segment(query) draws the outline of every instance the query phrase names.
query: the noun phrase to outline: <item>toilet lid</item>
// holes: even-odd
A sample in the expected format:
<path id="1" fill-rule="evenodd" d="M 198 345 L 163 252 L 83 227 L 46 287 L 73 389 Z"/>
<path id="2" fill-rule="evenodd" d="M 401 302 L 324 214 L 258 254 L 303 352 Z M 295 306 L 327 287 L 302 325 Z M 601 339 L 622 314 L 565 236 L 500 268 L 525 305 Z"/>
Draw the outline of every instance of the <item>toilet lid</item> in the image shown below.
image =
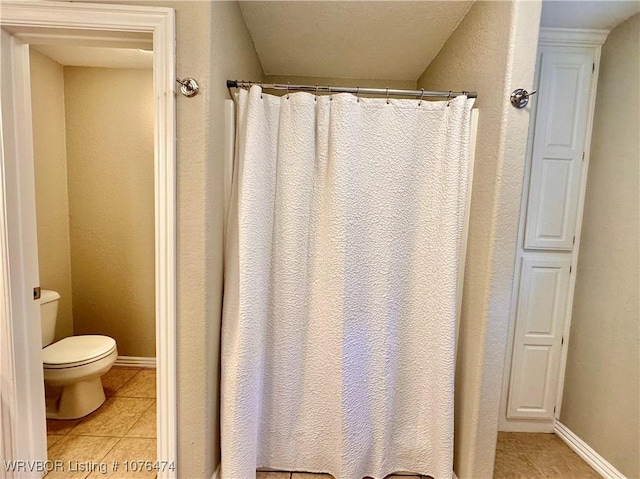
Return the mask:
<path id="1" fill-rule="evenodd" d="M 94 360 L 106 355 L 116 348 L 116 344 L 115 340 L 107 336 L 95 335 L 68 336 L 67 337 L 48 346 L 42 350 L 43 358 L 43 363 L 46 367 L 47 365 L 56 366 Z"/>

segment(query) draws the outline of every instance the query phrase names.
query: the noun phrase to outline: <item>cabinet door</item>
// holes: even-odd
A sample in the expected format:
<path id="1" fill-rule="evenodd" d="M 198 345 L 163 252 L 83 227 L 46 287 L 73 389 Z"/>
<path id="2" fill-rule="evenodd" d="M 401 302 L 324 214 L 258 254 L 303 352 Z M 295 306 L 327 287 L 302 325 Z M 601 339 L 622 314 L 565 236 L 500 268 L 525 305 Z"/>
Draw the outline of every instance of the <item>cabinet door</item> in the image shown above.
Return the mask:
<path id="1" fill-rule="evenodd" d="M 584 156 L 585 141 L 594 57 L 593 51 L 577 50 L 571 53 L 553 51 L 543 47 L 539 61 L 540 75 L 538 88 L 539 94 L 533 143 L 530 184 L 524 243 L 524 249 L 571 250 L 573 246 Z"/>
<path id="2" fill-rule="evenodd" d="M 515 334 L 507 413 L 508 418 L 537 419 L 553 419 L 558 379 L 564 321 L 566 313 L 571 259 L 569 255 L 565 257 L 541 259 L 537 256 L 523 257 L 522 263 L 517 306 L 517 322 Z"/>

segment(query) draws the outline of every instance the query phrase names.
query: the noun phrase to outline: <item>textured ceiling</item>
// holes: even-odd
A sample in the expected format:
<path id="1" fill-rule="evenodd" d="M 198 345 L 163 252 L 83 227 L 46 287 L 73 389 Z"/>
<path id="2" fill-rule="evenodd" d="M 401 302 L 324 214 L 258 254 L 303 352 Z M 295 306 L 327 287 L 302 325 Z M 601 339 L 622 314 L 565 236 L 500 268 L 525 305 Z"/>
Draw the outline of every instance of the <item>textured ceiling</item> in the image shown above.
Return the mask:
<path id="1" fill-rule="evenodd" d="M 61 65 L 68 66 L 100 67 L 111 68 L 122 68 L 153 69 L 153 54 L 151 50 L 117 48 L 95 47 L 83 47 L 66 45 L 48 44 L 41 45 L 33 45 L 33 48 Z"/>
<path id="2" fill-rule="evenodd" d="M 631 16 L 640 11 L 640 1 L 621 1 L 617 0 L 601 1 L 570 1 L 548 0 L 543 2 L 541 27 L 570 28 L 599 29 L 611 30 Z"/>
<path id="3" fill-rule="evenodd" d="M 242 1 L 240 6 L 266 75 L 278 75 L 405 80 L 417 80 L 470 8 L 473 1 Z"/>

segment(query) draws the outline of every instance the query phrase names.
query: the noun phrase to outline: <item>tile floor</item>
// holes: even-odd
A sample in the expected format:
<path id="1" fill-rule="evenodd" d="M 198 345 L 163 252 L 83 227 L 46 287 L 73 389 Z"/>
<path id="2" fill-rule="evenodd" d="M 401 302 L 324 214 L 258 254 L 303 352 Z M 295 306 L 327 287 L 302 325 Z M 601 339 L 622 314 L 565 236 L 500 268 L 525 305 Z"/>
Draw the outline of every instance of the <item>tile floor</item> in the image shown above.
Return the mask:
<path id="1" fill-rule="evenodd" d="M 600 479 L 601 476 L 568 447 L 565 443 L 554 434 L 518 433 L 499 432 L 498 436 L 494 474 L 494 479 Z"/>
<path id="2" fill-rule="evenodd" d="M 598 474 L 554 434 L 510 433 L 500 432 L 498 435 L 494 479 L 601 479 Z M 331 475 L 323 474 L 293 473 L 286 472 L 259 472 L 256 479 L 332 479 Z M 386 479 L 423 479 L 427 476 L 390 476 Z"/>
<path id="3" fill-rule="evenodd" d="M 140 479 L 156 477 L 156 471 L 124 470 L 124 461 L 156 461 L 156 443 L 155 370 L 114 367 L 102 378 L 107 400 L 97 411 L 82 419 L 65 421 L 59 420 L 47 420 L 49 461 L 62 461 L 65 470 L 52 470 L 46 475 L 47 479 L 63 478 L 67 479 L 122 478 L 134 477 Z M 601 477 L 554 434 L 512 433 L 499 432 L 498 437 L 494 479 L 598 479 Z M 290 472 L 268 472 L 262 471 L 257 473 L 257 479 L 332 479 L 331 475 Z M 386 479 L 425 479 L 427 476 L 390 476 Z M 113 463 L 119 464 L 118 470 L 113 470 Z M 99 469 L 106 466 L 106 471 Z"/>
<path id="4" fill-rule="evenodd" d="M 99 409 L 84 418 L 75 420 L 47 420 L 48 457 L 50 461 L 59 461 L 62 466 L 59 470 L 52 470 L 46 475 L 47 479 L 66 478 L 121 478 L 134 477 L 139 479 L 156 477 L 156 471 L 139 470 L 142 463 L 134 461 L 148 461 L 153 464 L 156 457 L 156 393 L 155 370 L 134 368 L 114 367 L 102 379 L 107 399 Z M 113 470 L 113 464 L 118 464 L 117 470 Z M 130 465 L 126 471 L 125 460 Z"/>

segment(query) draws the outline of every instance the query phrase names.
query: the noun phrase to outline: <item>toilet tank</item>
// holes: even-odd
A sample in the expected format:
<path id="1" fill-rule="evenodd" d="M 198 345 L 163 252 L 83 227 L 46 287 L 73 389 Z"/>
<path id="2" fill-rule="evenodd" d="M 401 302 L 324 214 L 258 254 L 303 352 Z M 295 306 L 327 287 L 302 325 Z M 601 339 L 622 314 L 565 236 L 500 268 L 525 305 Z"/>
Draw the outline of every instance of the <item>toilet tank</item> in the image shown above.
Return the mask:
<path id="1" fill-rule="evenodd" d="M 42 289 L 39 301 L 42 331 L 42 346 L 43 348 L 54 342 L 56 322 L 57 318 L 58 304 L 61 295 L 55 291 Z"/>

